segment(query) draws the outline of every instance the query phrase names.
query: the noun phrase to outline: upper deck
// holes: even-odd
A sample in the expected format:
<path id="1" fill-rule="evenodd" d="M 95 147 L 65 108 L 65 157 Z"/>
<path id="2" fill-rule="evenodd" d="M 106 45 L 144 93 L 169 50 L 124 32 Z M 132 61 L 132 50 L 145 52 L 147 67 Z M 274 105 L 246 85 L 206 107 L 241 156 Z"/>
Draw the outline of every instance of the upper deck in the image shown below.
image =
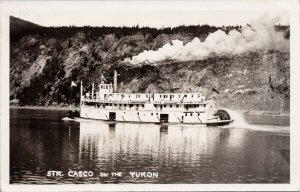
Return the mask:
<path id="1" fill-rule="evenodd" d="M 162 104 L 177 104 L 181 103 L 194 104 L 205 104 L 205 96 L 201 93 L 144 93 L 115 93 L 112 84 L 98 84 L 98 88 L 96 92 L 94 92 L 94 85 L 91 92 L 87 92 L 85 95 L 81 95 L 81 101 L 87 102 L 110 103 L 122 103 L 127 104 L 134 103 L 141 104 L 145 103 Z"/>
<path id="2" fill-rule="evenodd" d="M 82 97 L 82 101 L 98 102 L 105 103 L 148 103 L 148 102 L 156 104 L 174 103 L 204 103 L 205 101 L 205 96 L 204 96 L 200 93 L 102 93 L 102 94 L 98 92 L 93 96 L 90 94 L 86 94 L 86 95 Z"/>
<path id="3" fill-rule="evenodd" d="M 114 92 L 114 87 L 110 84 L 99 84 L 96 92 L 94 92 L 94 84 L 91 92 L 86 92 L 83 96 L 81 93 L 81 106 L 93 108 L 98 108 L 110 110 L 137 111 L 155 111 L 168 112 L 172 111 L 191 112 L 206 112 L 206 105 L 209 103 L 205 100 L 205 96 L 201 92 L 195 93 L 136 93 L 118 93 Z"/>

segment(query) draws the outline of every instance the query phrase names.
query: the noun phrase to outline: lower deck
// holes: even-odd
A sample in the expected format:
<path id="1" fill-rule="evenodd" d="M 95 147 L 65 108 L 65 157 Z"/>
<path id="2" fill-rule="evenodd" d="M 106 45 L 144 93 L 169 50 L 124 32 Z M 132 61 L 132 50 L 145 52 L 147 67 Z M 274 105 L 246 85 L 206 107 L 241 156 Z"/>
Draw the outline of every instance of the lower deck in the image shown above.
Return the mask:
<path id="1" fill-rule="evenodd" d="M 204 111 L 194 112 L 187 112 L 165 111 L 154 111 L 156 110 L 150 111 L 141 111 L 119 110 L 105 109 L 99 108 L 81 107 L 80 113 L 80 117 L 85 118 L 92 119 L 107 120 L 112 121 L 135 122 L 140 122 L 159 123 L 163 122 L 168 123 L 193 123 L 202 124 L 206 123 L 207 119 L 207 115 Z"/>

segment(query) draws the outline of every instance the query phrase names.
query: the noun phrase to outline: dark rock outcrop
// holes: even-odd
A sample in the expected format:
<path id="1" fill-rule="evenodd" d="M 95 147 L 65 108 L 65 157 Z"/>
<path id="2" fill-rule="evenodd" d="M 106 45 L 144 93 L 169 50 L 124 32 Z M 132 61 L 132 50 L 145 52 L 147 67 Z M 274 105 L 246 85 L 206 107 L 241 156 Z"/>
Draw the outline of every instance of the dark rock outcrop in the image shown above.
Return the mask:
<path id="1" fill-rule="evenodd" d="M 64 27 L 58 28 L 52 27 L 48 28 L 29 23 L 22 24 L 22 20 L 11 18 L 11 31 L 18 31 L 23 28 L 27 28 L 20 33 L 12 33 L 13 37 L 11 43 L 10 78 L 10 100 L 17 99 L 21 105 L 63 105 L 69 103 L 71 87 L 71 81 L 78 83 L 82 80 L 85 87 L 90 86 L 92 82 L 99 83 L 102 73 L 108 82 L 113 82 L 113 71 L 117 70 L 120 75 L 118 79 L 119 91 L 130 92 L 195 92 L 202 91 L 209 97 L 216 97 L 219 105 L 236 109 L 270 111 L 289 111 L 290 87 L 290 61 L 289 52 L 276 51 L 270 50 L 259 52 L 252 52 L 235 55 L 213 56 L 203 60 L 179 62 L 175 61 L 165 61 L 156 65 L 129 66 L 123 62 L 125 58 L 131 57 L 144 50 L 157 49 L 171 40 L 178 39 L 184 42 L 188 42 L 196 36 L 203 40 L 209 32 L 214 32 L 218 28 L 207 26 L 193 26 L 191 30 L 187 25 L 172 29 L 135 28 L 87 27 Z M 71 102 L 79 103 L 79 86 L 72 88 L 73 95 Z M 282 27 L 279 29 L 289 34 L 289 27 Z M 221 94 L 212 94 L 212 88 L 216 89 Z"/>

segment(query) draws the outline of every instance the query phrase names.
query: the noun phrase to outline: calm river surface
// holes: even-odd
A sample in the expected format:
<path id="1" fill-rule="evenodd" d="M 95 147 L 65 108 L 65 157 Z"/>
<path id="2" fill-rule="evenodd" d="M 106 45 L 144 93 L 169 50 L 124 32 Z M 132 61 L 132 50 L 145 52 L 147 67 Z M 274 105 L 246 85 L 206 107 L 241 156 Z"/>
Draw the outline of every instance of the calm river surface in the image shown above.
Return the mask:
<path id="1" fill-rule="evenodd" d="M 111 124 L 101 121 L 61 121 L 66 111 L 21 109 L 10 109 L 10 183 L 41 184 L 59 183 L 57 184 L 76 183 L 289 183 L 290 177 L 289 154 L 290 138 L 288 125 L 260 125 L 237 122 L 230 127 L 223 128 L 194 125 L 171 125 L 165 126 L 150 124 L 117 123 Z M 68 176 L 68 171 L 92 171 L 94 175 L 90 177 L 74 177 Z M 158 173 L 158 177 L 138 178 L 132 178 L 130 172 L 149 172 L 148 174 Z M 62 171 L 63 177 L 48 177 L 47 172 L 52 170 Z M 112 176 L 111 172 L 121 172 L 120 176 Z M 108 177 L 101 177 L 99 173 L 108 173 Z"/>

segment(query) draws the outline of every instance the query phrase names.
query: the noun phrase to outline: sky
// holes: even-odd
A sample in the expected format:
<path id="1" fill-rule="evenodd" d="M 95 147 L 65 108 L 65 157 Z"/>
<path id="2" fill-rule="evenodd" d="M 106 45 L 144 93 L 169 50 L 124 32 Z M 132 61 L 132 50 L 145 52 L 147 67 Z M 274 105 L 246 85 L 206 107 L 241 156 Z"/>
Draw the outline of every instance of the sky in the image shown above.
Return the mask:
<path id="1" fill-rule="evenodd" d="M 227 25 L 244 25 L 262 16 L 267 15 L 272 18 L 279 17 L 279 23 L 285 25 L 289 25 L 289 12 L 285 10 L 278 5 L 273 6 L 263 4 L 253 5 L 250 2 L 249 6 L 243 5 L 234 6 L 234 2 L 230 7 L 230 3 L 222 5 L 221 3 L 214 4 L 203 1 L 207 3 L 191 2 L 186 3 L 180 2 L 151 2 L 153 3 L 145 2 L 141 3 L 123 2 L 111 1 L 113 2 L 91 2 L 85 3 L 79 2 L 67 2 L 61 3 L 57 2 L 45 3 L 39 2 L 14 4 L 9 7 L 11 10 L 10 15 L 38 24 L 44 26 L 68 26 L 72 25 L 79 26 L 135 26 L 135 25 L 161 28 L 164 27 L 172 27 L 180 25 L 201 25 L 206 24 L 218 26 Z"/>

